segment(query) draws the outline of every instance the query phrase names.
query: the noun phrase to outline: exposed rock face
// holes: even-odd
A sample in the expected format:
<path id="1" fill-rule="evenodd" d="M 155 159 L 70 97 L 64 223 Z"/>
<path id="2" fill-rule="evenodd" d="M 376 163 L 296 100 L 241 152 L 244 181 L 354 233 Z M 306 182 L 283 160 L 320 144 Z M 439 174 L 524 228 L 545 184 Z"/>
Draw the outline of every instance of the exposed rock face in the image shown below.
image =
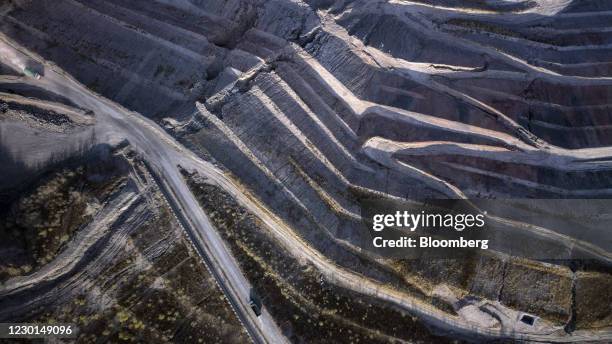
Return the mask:
<path id="1" fill-rule="evenodd" d="M 274 240 L 267 236 L 261 222 L 235 202 L 230 196 L 195 176 L 187 176 L 191 187 L 218 230 L 221 232 L 240 262 L 264 303 L 278 322 L 283 324 L 283 332 L 291 342 L 317 342 L 351 343 L 365 341 L 369 343 L 386 343 L 393 339 L 443 343 L 450 342 L 450 339 L 432 335 L 419 321 L 400 309 L 393 308 L 370 297 L 338 287 L 326 281 L 313 266 L 301 263 L 289 254 Z"/>
<path id="2" fill-rule="evenodd" d="M 519 261 L 499 256 L 478 256 L 469 261 L 408 262 L 374 259 L 355 248 L 360 199 L 370 196 L 407 199 L 484 197 L 499 198 L 610 198 L 612 194 L 612 72 L 610 28 L 612 5 L 609 1 L 534 0 L 522 1 L 471 0 L 460 1 L 304 0 L 156 1 L 138 0 L 14 0 L 3 6 L 2 32 L 55 63 L 95 91 L 163 124 L 180 142 L 200 156 L 218 164 L 309 245 L 343 269 L 351 270 L 466 319 L 489 319 L 492 328 L 506 327 L 505 320 L 485 318 L 492 312 L 472 309 L 494 307 L 514 321 L 522 311 L 535 314 L 557 331 L 611 327 L 608 307 L 612 296 L 608 290 L 595 297 L 593 284 L 609 285 L 609 271 L 580 271 L 561 265 Z M 406 335 L 392 330 L 383 333 L 392 337 Z M 248 257 L 249 247 L 233 248 Z M 290 331 L 296 341 L 310 338 Z M 534 285 L 537 293 L 523 292 Z"/>
<path id="3" fill-rule="evenodd" d="M 538 1 L 411 2 L 379 1 L 261 1 L 199 2 L 89 1 L 15 1 L 6 5 L 7 19 L 2 25 L 4 32 L 40 52 L 46 58 L 56 62 L 93 89 L 137 111 L 156 118 L 171 116 L 184 119 L 195 100 L 204 101 L 216 116 L 231 99 L 227 98 L 213 106 L 211 100 L 233 87 L 242 73 L 253 74 L 245 87 L 241 81 L 234 88 L 251 91 L 255 85 L 267 98 L 255 93 L 251 102 L 276 103 L 269 111 L 293 114 L 296 128 L 289 136 L 304 135 L 344 175 L 357 175 L 348 181 L 362 180 L 363 172 L 348 170 L 363 152 L 392 170 L 400 169 L 393 161 L 408 163 L 461 189 L 466 195 L 561 197 L 606 196 L 607 169 L 580 161 L 601 158 L 605 151 L 592 150 L 577 152 L 555 149 L 540 149 L 552 145 L 571 149 L 610 146 L 610 70 L 606 2 Z M 270 128 L 249 126 L 251 114 L 248 121 L 242 120 L 232 130 L 247 134 L 241 128 L 267 132 Z M 390 192 L 406 196 L 421 192 L 400 186 L 389 186 Z M 373 185 L 384 185 L 377 176 Z M 235 99 L 244 103 L 242 96 L 236 94 Z M 437 190 L 448 196 L 450 190 Z"/>

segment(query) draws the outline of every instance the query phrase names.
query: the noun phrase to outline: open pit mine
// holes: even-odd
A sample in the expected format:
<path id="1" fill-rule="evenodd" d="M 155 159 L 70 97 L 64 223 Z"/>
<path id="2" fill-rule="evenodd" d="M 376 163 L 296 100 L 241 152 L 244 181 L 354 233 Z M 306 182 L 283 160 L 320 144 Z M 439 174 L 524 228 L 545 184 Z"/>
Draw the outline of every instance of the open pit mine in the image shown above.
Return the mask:
<path id="1" fill-rule="evenodd" d="M 608 221 L 601 232 L 560 230 L 572 212 L 591 202 L 612 200 L 612 0 L 0 0 L 0 343 L 20 342 L 11 323 L 33 342 L 68 343 L 586 343 L 612 343 L 612 207 L 603 206 L 579 227 L 595 219 Z M 487 215 L 484 221 L 504 223 L 505 233 L 525 235 L 516 246 L 528 246 L 545 239 L 575 253 L 560 258 L 523 256 L 491 246 L 463 256 L 414 259 L 381 255 L 363 247 L 364 199 L 399 202 L 448 199 L 469 201 L 556 200 L 577 202 L 575 207 L 547 207 L 560 222 L 519 215 L 509 219 Z M 47 332 L 33 339 L 33 326 L 67 324 L 76 330 L 69 337 Z"/>

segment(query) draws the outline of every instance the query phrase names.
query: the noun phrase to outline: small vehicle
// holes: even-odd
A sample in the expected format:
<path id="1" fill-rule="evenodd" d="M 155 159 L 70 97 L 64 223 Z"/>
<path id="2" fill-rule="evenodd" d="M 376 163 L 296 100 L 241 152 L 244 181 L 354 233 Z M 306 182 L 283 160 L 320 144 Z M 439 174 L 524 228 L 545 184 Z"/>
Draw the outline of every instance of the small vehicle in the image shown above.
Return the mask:
<path id="1" fill-rule="evenodd" d="M 530 326 L 534 326 L 537 319 L 537 317 L 533 315 L 525 313 L 523 313 L 519 318 L 521 322 L 525 324 Z"/>
<path id="2" fill-rule="evenodd" d="M 25 67 L 23 70 L 23 72 L 26 76 L 37 79 L 37 80 L 41 78 L 41 75 L 37 72 L 28 67 Z"/>
<path id="3" fill-rule="evenodd" d="M 261 300 L 253 288 L 250 289 L 249 298 L 249 305 L 258 318 L 261 314 L 262 304 Z"/>

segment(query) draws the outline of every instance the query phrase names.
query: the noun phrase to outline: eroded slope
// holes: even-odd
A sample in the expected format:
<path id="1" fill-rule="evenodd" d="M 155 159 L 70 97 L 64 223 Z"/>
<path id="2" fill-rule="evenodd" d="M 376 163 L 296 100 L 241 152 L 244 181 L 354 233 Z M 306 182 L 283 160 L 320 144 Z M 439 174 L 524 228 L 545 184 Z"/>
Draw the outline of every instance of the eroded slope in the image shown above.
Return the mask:
<path id="1" fill-rule="evenodd" d="M 450 319 L 476 332 L 513 336 L 517 333 L 545 334 L 557 339 L 569 332 L 610 328 L 609 310 L 592 306 L 610 304 L 612 295 L 603 288 L 596 296 L 591 283 L 608 285 L 610 272 L 568 262 L 541 263 L 519 260 L 496 254 L 459 262 L 446 260 L 432 262 L 392 261 L 373 258 L 356 248 L 360 199 L 367 197 L 400 198 L 609 198 L 611 193 L 610 114 L 611 84 L 609 50 L 610 4 L 603 1 L 427 1 L 153 1 L 14 1 L 6 6 L 2 30 L 12 38 L 58 64 L 94 90 L 163 124 L 179 141 L 205 159 L 215 162 L 267 210 L 284 221 L 301 243 L 330 261 L 341 271 L 355 272 L 387 288 L 393 300 L 414 300 L 435 306 L 436 319 Z M 517 321 L 520 312 L 531 312 L 545 319 L 539 328 L 528 328 Z M 285 277 L 296 296 L 306 282 Z M 389 324 L 384 335 L 406 338 Z M 246 246 L 234 249 L 253 259 L 252 249 Z M 285 329 L 289 338 L 299 329 Z M 214 219 L 216 210 L 206 209 Z"/>

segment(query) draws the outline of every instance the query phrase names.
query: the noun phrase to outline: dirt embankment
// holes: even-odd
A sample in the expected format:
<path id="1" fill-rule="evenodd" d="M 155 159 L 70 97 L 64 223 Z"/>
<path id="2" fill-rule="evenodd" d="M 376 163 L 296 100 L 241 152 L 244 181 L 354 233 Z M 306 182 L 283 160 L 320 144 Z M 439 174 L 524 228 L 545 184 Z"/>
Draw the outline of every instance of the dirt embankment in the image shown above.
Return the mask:
<path id="1" fill-rule="evenodd" d="M 0 211 L 0 234 L 4 239 L 1 244 L 0 282 L 14 276 L 27 275 L 54 259 L 79 228 L 89 223 L 111 193 L 117 190 L 126 180 L 127 173 L 126 162 L 111 156 L 101 146 L 82 157 L 77 157 L 58 162 L 30 182 L 11 190 L 4 190 Z"/>
<path id="2" fill-rule="evenodd" d="M 352 291 L 337 287 L 325 281 L 313 266 L 298 261 L 286 253 L 279 244 L 265 233 L 259 220 L 239 205 L 227 194 L 216 186 L 207 184 L 196 178 L 187 176 L 188 183 L 215 226 L 223 236 L 266 308 L 270 311 L 286 336 L 295 342 L 323 340 L 340 343 L 366 342 L 371 343 L 384 343 L 399 339 L 408 341 L 413 340 L 444 343 L 445 339 L 432 335 L 426 327 L 416 319 L 390 305 Z"/>
<path id="3" fill-rule="evenodd" d="M 71 159 L 53 167 L 12 197 L 3 209 L 0 236 L 10 239 L 3 241 L 1 268 L 4 289 L 0 290 L 0 320 L 27 322 L 55 322 L 76 323 L 79 329 L 78 343 L 112 342 L 183 343 L 246 343 L 249 338 L 225 297 L 191 245 L 139 156 L 124 145 L 111 150 L 93 152 L 88 155 Z M 85 253 L 76 257 L 76 266 L 66 261 L 65 253 L 80 246 Z M 16 282 L 26 287 L 12 288 Z M 27 282 L 33 279 L 42 281 L 37 283 Z M 59 270 L 52 266 L 66 266 Z"/>

